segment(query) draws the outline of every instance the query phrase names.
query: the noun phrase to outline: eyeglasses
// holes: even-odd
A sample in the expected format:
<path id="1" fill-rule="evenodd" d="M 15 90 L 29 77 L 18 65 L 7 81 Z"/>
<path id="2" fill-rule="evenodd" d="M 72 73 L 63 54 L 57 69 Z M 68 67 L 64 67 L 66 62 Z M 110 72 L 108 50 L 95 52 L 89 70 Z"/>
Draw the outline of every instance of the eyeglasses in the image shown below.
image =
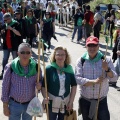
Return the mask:
<path id="1" fill-rule="evenodd" d="M 4 22 L 6 22 L 11 19 L 9 17 L 8 19 L 4 19 Z"/>
<path id="2" fill-rule="evenodd" d="M 55 54 L 55 55 L 60 57 L 61 56 L 62 57 L 66 55 L 67 54 Z"/>
<path id="3" fill-rule="evenodd" d="M 86 46 L 91 47 L 97 47 L 99 45 L 97 44 L 89 44 Z"/>
<path id="4" fill-rule="evenodd" d="M 23 51 L 19 52 L 22 54 L 26 54 L 29 55 L 30 53 L 30 51 Z"/>

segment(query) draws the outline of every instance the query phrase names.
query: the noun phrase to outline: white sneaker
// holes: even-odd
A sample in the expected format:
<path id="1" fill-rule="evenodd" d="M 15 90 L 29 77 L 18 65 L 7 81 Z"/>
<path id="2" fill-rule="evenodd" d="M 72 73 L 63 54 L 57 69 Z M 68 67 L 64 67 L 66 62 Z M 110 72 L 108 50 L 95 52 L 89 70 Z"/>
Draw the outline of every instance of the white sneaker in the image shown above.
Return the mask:
<path id="1" fill-rule="evenodd" d="M 73 42 L 73 40 L 74 39 L 70 38 L 71 42 Z"/>

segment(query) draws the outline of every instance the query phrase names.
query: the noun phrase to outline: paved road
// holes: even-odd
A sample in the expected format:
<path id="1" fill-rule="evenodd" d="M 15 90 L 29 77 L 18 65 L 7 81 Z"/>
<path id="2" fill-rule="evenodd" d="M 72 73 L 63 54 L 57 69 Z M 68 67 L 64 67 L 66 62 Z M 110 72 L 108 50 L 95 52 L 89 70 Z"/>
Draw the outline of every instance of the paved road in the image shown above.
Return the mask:
<path id="1" fill-rule="evenodd" d="M 73 67 L 75 67 L 76 61 L 86 50 L 85 45 L 85 43 L 83 42 L 80 44 L 76 44 L 76 38 L 73 43 L 72 41 L 71 43 L 70 38 L 71 34 L 70 31 L 72 30 L 65 28 L 60 28 L 56 26 L 56 35 L 58 39 L 58 42 L 53 39 L 52 40 L 52 50 L 50 51 L 53 51 L 53 48 L 58 45 L 63 45 L 61 46 L 67 47 L 68 50 L 71 56 L 71 63 Z M 111 120 L 120 120 L 120 92 L 117 91 L 116 88 L 110 87 L 109 93 L 108 96 L 108 103 L 110 112 Z M 74 103 L 74 109 L 78 110 L 78 106 L 79 90 L 79 85 L 78 87 L 75 100 Z M 7 120 L 7 117 L 4 116 L 2 112 L 2 103 L 0 100 L 0 120 Z M 101 39 L 100 42 L 100 49 L 104 54 L 105 50 L 105 44 L 103 39 Z M 33 57 L 37 58 L 37 49 L 35 48 L 33 48 Z M 46 65 L 49 64 L 49 60 L 48 57 L 50 57 L 50 54 L 47 54 L 45 57 Z M 2 50 L 0 50 L 0 70 L 2 69 L 1 65 L 2 59 Z M 45 115 L 41 118 L 37 118 L 37 120 L 46 120 L 46 115 L 44 114 Z M 107 53 L 107 56 L 111 56 L 111 50 L 109 49 Z M 1 95 L 1 89 L 2 81 L 0 81 L 0 97 Z M 117 86 L 120 86 L 120 81 L 119 79 Z M 40 100 L 42 100 L 42 96 L 40 94 L 39 96 Z M 80 115 L 79 120 L 82 120 Z M 10 58 L 10 62 L 12 60 L 11 56 Z M 42 62 L 41 60 L 41 64 L 42 66 Z M 41 58 L 42 60 L 42 57 Z"/>

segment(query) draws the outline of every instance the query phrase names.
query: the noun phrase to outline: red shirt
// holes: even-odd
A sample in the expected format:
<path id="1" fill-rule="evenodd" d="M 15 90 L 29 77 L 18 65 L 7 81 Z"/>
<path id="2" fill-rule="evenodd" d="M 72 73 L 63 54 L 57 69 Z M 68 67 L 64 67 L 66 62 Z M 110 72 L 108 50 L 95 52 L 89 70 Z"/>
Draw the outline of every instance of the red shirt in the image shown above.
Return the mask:
<path id="1" fill-rule="evenodd" d="M 10 49 L 12 48 L 11 42 L 11 38 L 10 29 L 7 30 L 6 39 L 6 44 L 9 50 Z"/>
<path id="2" fill-rule="evenodd" d="M 90 16 L 93 16 L 94 18 L 93 14 L 94 16 L 93 12 L 89 11 L 87 11 L 84 16 L 84 18 L 86 21 L 86 23 L 89 23 L 90 19 Z"/>

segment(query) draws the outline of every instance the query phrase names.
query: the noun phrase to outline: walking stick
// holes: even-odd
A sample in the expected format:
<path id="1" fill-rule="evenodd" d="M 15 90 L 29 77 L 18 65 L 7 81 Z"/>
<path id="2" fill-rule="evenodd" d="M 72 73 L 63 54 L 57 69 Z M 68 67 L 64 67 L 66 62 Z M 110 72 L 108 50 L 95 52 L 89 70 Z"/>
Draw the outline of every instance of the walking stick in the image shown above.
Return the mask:
<path id="1" fill-rule="evenodd" d="M 48 99 L 47 87 L 46 74 L 45 64 L 44 57 L 44 42 L 42 42 L 42 51 L 43 59 L 43 63 L 44 75 L 44 81 L 45 85 L 46 97 Z M 47 120 L 49 120 L 49 115 L 48 104 L 46 104 L 46 110 L 47 116 Z"/>
<path id="2" fill-rule="evenodd" d="M 98 113 L 98 109 L 100 100 L 100 95 L 102 84 L 103 83 L 100 83 L 99 90 L 98 98 L 97 105 L 96 109 L 95 120 L 97 120 Z M 105 54 L 104 59 L 106 59 L 107 52 L 108 48 L 108 36 L 105 36 L 106 42 L 107 42 Z M 102 71 L 102 77 L 103 75 L 103 69 Z"/>
<path id="3" fill-rule="evenodd" d="M 40 52 L 41 44 L 41 29 L 40 27 L 39 33 L 39 37 L 38 50 L 38 69 L 37 82 L 39 82 L 40 72 L 40 56 L 41 50 Z M 38 90 L 36 88 L 36 95 L 38 98 Z M 34 120 L 36 120 L 36 117 L 34 117 Z M 41 14 L 41 16 L 42 16 L 42 15 Z"/>

